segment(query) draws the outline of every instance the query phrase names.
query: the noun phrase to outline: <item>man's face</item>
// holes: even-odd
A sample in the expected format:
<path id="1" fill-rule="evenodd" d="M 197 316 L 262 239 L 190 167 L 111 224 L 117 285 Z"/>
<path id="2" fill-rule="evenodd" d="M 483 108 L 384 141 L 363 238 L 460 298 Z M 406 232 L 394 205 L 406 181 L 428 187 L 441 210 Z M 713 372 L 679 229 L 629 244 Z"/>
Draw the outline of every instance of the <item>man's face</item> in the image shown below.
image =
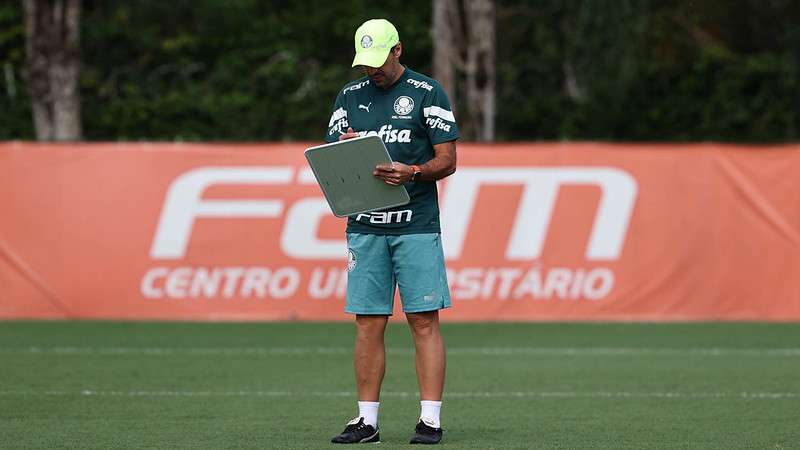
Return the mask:
<path id="1" fill-rule="evenodd" d="M 399 42 L 390 52 L 386 60 L 382 66 L 377 68 L 362 66 L 366 75 L 370 78 L 371 83 L 380 88 L 385 88 L 393 84 L 399 77 L 402 67 L 399 62 L 399 58 L 401 51 L 401 45 Z"/>

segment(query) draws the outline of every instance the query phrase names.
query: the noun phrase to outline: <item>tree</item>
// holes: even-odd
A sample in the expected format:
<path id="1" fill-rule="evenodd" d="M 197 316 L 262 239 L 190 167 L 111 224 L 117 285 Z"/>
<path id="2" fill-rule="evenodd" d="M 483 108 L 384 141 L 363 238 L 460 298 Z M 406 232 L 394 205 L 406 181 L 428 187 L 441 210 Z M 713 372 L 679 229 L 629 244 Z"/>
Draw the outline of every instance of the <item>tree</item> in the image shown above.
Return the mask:
<path id="1" fill-rule="evenodd" d="M 440 82 L 461 114 L 460 121 L 463 136 L 466 140 L 493 141 L 495 137 L 495 114 L 496 110 L 495 91 L 495 6 L 493 0 L 432 0 L 433 68 L 434 77 Z"/>
<path id="2" fill-rule="evenodd" d="M 24 6 L 26 37 L 26 73 L 32 105 L 33 118 L 38 140 L 80 140 L 82 136 L 79 83 L 80 63 L 79 28 L 80 0 L 24 0 Z"/>

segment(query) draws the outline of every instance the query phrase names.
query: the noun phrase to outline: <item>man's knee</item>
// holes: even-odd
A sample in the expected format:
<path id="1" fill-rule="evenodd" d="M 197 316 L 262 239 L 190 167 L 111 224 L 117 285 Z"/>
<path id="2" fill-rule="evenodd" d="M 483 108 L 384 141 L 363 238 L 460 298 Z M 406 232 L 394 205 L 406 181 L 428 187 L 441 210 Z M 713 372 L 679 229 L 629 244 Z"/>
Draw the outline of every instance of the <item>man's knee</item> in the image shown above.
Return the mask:
<path id="1" fill-rule="evenodd" d="M 360 338 L 366 338 L 370 339 L 383 336 L 388 319 L 388 316 L 361 315 L 357 315 L 356 320 L 357 336 Z"/>
<path id="2" fill-rule="evenodd" d="M 439 333 L 438 311 L 431 311 L 433 312 L 413 313 L 407 314 L 407 319 L 412 332 L 415 336 L 426 337 L 436 335 Z"/>

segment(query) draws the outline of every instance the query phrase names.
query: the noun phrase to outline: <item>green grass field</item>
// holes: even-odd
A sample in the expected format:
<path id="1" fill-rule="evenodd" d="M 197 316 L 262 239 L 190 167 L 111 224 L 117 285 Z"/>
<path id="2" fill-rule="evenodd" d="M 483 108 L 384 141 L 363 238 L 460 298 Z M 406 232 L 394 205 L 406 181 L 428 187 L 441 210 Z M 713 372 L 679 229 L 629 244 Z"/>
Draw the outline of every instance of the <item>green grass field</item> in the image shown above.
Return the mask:
<path id="1" fill-rule="evenodd" d="M 800 324 L 447 324 L 443 327 L 448 348 L 448 372 L 442 418 L 445 434 L 443 446 L 457 448 L 800 448 Z M 329 441 L 356 412 L 351 356 L 352 324 L 283 323 L 239 324 L 69 322 L 0 322 L 0 448 L 331 448 Z M 419 411 L 410 336 L 404 324 L 392 324 L 387 333 L 388 359 L 381 409 L 381 448 L 406 447 Z"/>

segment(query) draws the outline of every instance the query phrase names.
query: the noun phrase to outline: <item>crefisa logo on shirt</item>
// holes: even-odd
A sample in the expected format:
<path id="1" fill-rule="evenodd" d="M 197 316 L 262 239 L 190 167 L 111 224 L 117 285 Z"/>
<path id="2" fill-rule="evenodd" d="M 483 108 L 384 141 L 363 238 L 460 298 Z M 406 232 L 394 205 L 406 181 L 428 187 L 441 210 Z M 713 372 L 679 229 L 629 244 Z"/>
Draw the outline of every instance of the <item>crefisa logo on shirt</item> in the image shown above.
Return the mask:
<path id="1" fill-rule="evenodd" d="M 400 96 L 395 100 L 394 105 L 394 110 L 398 115 L 402 116 L 406 116 L 412 112 L 414 108 L 414 103 L 413 99 L 407 96 Z"/>
<path id="2" fill-rule="evenodd" d="M 392 125 L 382 125 L 378 131 L 370 130 L 372 131 L 358 131 L 359 136 L 377 136 L 382 139 L 386 143 L 409 143 L 412 141 L 411 136 L 411 129 L 394 129 Z"/>

